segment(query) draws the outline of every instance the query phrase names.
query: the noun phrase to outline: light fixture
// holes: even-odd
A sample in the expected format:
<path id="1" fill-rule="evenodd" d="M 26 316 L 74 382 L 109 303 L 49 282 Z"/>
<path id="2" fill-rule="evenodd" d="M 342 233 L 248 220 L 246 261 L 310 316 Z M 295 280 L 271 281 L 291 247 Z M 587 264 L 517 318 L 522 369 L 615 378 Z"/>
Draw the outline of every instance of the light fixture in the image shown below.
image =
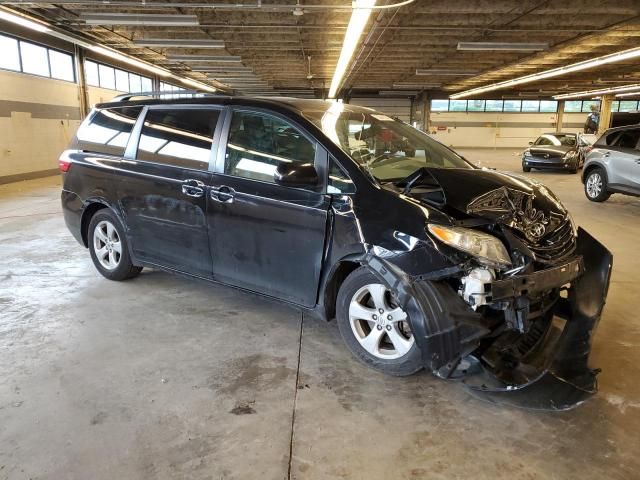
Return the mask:
<path id="1" fill-rule="evenodd" d="M 133 40 L 133 44 L 140 47 L 159 48 L 200 48 L 204 49 L 215 48 L 224 48 L 225 44 L 223 40 L 201 39 L 170 39 L 151 38 L 147 39 L 137 39 Z"/>
<path id="2" fill-rule="evenodd" d="M 616 97 L 626 97 L 640 95 L 640 91 L 636 91 L 638 92 L 632 92 L 616 94 Z"/>
<path id="3" fill-rule="evenodd" d="M 626 92 L 632 90 L 640 90 L 640 84 L 631 84 L 618 87 L 608 87 L 608 88 L 592 90 L 576 92 L 558 95 L 554 95 L 553 99 L 559 100 L 585 97 L 589 97 L 597 95 L 610 94 L 621 92 Z"/>
<path id="4" fill-rule="evenodd" d="M 364 29 L 367 23 L 371 13 L 371 8 L 376 4 L 376 0 L 356 0 L 352 2 L 353 9 L 351 16 L 345 35 L 340 55 L 334 73 L 329 91 L 328 98 L 335 98 L 336 95 L 358 43 Z"/>
<path id="5" fill-rule="evenodd" d="M 607 64 L 613 63 L 638 57 L 640 56 L 640 47 L 634 48 L 611 54 L 572 64 L 517 78 L 471 89 L 451 95 L 450 99 L 458 99 L 491 91 L 510 87 L 522 84 L 559 76 Z"/>
<path id="6" fill-rule="evenodd" d="M 241 73 L 239 74 L 248 73 L 254 73 L 250 68 L 238 66 L 238 67 L 232 66 L 234 67 L 214 66 L 207 66 L 195 65 L 190 68 L 194 71 L 200 72 L 217 73 Z"/>
<path id="7" fill-rule="evenodd" d="M 434 68 L 430 69 L 416 69 L 415 75 L 420 75 L 445 76 L 469 76 L 474 75 L 478 73 L 477 71 L 460 70 L 448 69 L 441 69 Z"/>
<path id="8" fill-rule="evenodd" d="M 537 43 L 515 42 L 459 42 L 457 46 L 457 50 L 466 51 L 540 51 L 548 49 L 548 43 Z"/>
<path id="9" fill-rule="evenodd" d="M 209 62 L 240 63 L 242 60 L 240 56 L 217 56 L 198 54 L 170 54 L 166 56 L 171 60 L 185 62 Z"/>
<path id="10" fill-rule="evenodd" d="M 89 25 L 126 25 L 149 26 L 197 26 L 200 24 L 196 15 L 169 14 L 117 13 L 84 13 L 80 15 L 80 19 Z"/>
<path id="11" fill-rule="evenodd" d="M 5 11 L 0 10 L 0 20 L 4 20 L 38 32 L 49 32 L 50 30 L 46 25 L 36 22 L 29 20 L 18 15 L 13 14 Z"/>
<path id="12" fill-rule="evenodd" d="M 185 78 L 180 78 L 180 80 L 183 84 L 194 87 L 197 89 L 205 90 L 211 92 L 215 92 L 218 90 L 215 88 L 200 82 L 191 79 Z"/>

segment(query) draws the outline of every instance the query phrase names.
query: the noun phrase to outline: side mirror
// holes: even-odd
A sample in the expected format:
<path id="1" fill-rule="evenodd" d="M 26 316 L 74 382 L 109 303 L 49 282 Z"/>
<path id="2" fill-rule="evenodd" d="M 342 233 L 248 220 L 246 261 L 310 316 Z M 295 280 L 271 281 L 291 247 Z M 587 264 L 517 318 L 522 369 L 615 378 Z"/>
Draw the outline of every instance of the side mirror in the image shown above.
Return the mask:
<path id="1" fill-rule="evenodd" d="M 529 145 L 533 145 L 534 142 L 533 141 L 529 141 L 528 143 Z"/>
<path id="2" fill-rule="evenodd" d="M 316 186 L 319 182 L 318 174 L 314 166 L 309 163 L 281 162 L 277 167 L 274 173 L 274 179 L 275 183 L 285 186 L 296 187 Z"/>

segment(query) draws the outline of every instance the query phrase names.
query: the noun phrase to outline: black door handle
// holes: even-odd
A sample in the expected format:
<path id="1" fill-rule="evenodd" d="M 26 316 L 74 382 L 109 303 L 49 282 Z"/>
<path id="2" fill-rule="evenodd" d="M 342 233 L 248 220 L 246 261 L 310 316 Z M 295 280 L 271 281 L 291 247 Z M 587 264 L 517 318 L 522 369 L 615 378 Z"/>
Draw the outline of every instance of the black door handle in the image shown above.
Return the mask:
<path id="1" fill-rule="evenodd" d="M 204 196 L 204 183 L 198 180 L 193 179 L 189 179 L 182 182 L 182 193 L 188 196 L 197 198 Z"/>
<path id="2" fill-rule="evenodd" d="M 211 199 L 218 202 L 225 203 L 233 203 L 234 198 L 235 194 L 235 190 L 232 188 L 224 185 L 219 187 L 211 187 Z"/>

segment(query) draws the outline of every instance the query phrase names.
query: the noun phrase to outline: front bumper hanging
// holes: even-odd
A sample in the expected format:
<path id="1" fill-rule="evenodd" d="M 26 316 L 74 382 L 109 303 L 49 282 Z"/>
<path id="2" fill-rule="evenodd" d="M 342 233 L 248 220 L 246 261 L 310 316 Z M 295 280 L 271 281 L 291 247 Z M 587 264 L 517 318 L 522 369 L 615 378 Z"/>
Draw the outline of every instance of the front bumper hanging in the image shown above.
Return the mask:
<path id="1" fill-rule="evenodd" d="M 454 372 L 464 371 L 462 381 L 473 394 L 489 401 L 533 409 L 564 410 L 577 406 L 597 391 L 596 370 L 589 367 L 588 362 L 594 331 L 600 319 L 608 291 L 613 258 L 611 252 L 584 230 L 579 228 L 575 255 L 572 260 L 563 265 L 527 275 L 516 276 L 494 282 L 491 289 L 494 301 L 526 295 L 571 283 L 567 298 L 559 298 L 550 327 L 541 341 L 514 366 L 491 366 L 473 354 L 482 339 L 492 332 L 480 313 L 473 311 L 447 283 L 423 280 L 409 276 L 387 259 L 368 254 L 363 261 L 394 293 L 398 302 L 408 314 L 413 333 L 420 348 L 425 366 L 441 377 L 450 378 Z"/>

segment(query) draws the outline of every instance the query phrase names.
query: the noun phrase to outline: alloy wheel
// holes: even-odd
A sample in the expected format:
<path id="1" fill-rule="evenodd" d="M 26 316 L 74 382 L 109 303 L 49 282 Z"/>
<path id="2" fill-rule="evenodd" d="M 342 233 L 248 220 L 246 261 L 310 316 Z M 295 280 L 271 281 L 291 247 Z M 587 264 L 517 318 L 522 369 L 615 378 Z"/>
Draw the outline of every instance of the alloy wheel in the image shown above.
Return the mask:
<path id="1" fill-rule="evenodd" d="M 401 358 L 409 352 L 415 341 L 408 322 L 408 315 L 394 301 L 390 291 L 387 287 L 381 284 L 369 284 L 360 288 L 353 296 L 349 306 L 349 322 L 354 335 L 362 347 L 370 354 L 378 358 L 388 360 Z"/>
<path id="2" fill-rule="evenodd" d="M 603 186 L 603 182 L 600 173 L 593 173 L 587 178 L 586 189 L 588 194 L 590 198 L 597 198 L 600 194 L 602 190 Z"/>
<path id="3" fill-rule="evenodd" d="M 95 228 L 93 234 L 93 243 L 95 255 L 102 267 L 108 270 L 113 270 L 117 268 L 120 262 L 122 251 L 122 244 L 115 226 L 109 221 L 103 220 L 98 223 Z"/>

